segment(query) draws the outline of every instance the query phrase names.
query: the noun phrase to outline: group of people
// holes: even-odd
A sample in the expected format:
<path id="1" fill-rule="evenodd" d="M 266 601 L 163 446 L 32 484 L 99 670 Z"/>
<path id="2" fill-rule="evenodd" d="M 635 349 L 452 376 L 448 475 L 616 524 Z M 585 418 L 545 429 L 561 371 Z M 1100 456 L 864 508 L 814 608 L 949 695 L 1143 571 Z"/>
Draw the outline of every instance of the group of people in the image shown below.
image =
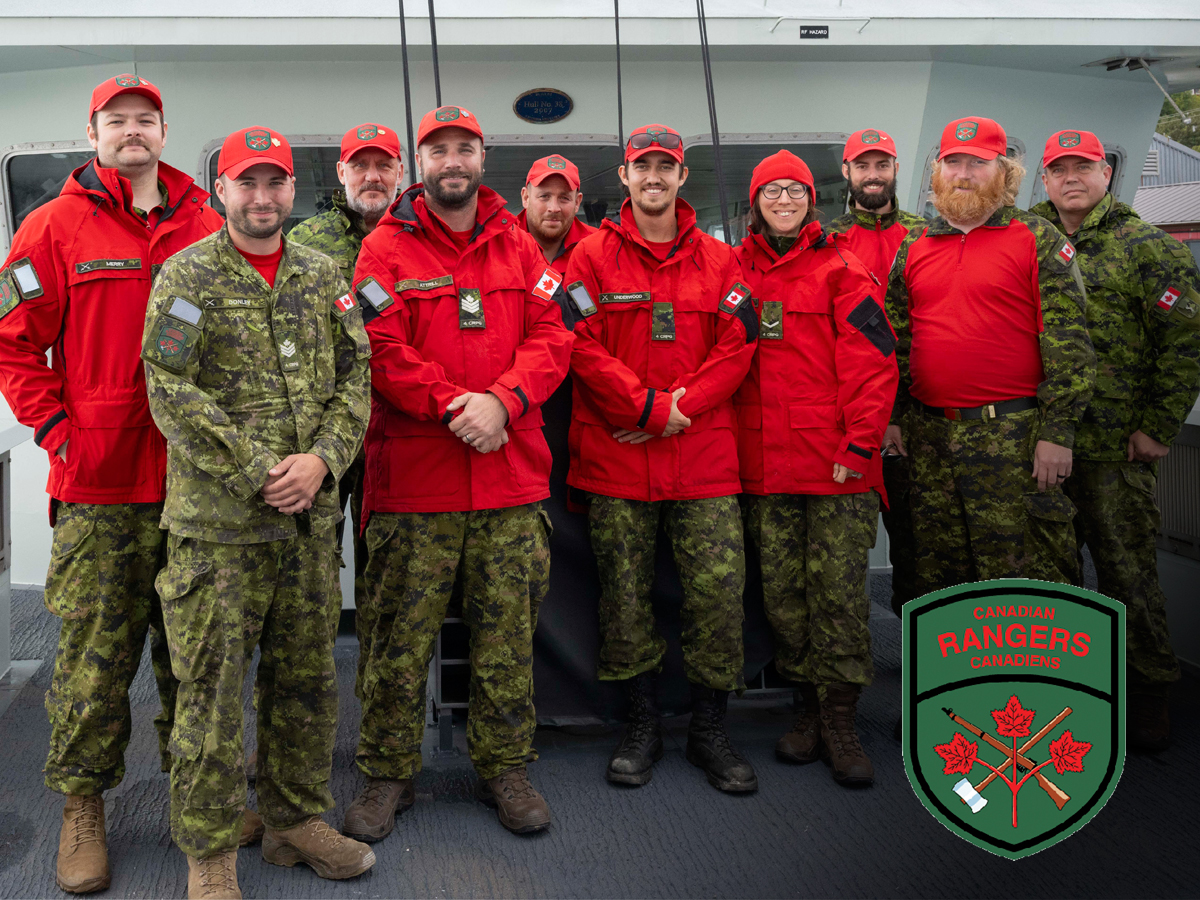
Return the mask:
<path id="1" fill-rule="evenodd" d="M 443 105 L 422 118 L 415 141 L 421 180 L 400 194 L 404 171 L 397 132 L 374 122 L 351 129 L 342 140 L 334 205 L 284 234 L 296 190 L 289 142 L 269 127 L 242 128 L 223 142 L 215 188 L 224 222 L 190 178 L 160 161 L 167 131 L 159 89 L 135 75 L 118 75 L 93 91 L 87 133 L 97 156 L 72 174 L 59 197 L 28 215 L 0 272 L 0 390 L 52 461 L 48 490 L 54 536 L 45 603 L 63 621 L 47 705 L 52 729 L 44 783 L 66 797 L 55 878 L 66 892 L 93 892 L 110 884 L 102 795 L 121 781 L 131 726 L 128 691 L 148 634 L 163 709 L 155 724 L 171 792 L 171 836 L 189 859 L 189 897 L 237 897 L 236 848 L 260 840 L 266 861 L 341 879 L 366 872 L 399 813 L 413 805 L 421 755 L 428 662 L 457 581 L 472 640 L 468 745 L 480 799 L 516 834 L 548 828 L 551 811 L 528 777 L 535 726 L 532 641 L 550 573 L 549 473 L 542 407 L 570 408 L 568 483 L 584 505 L 600 579 L 600 679 L 622 684 L 630 721 L 606 768 L 611 783 L 644 786 L 664 751 L 656 684 L 665 649 L 650 603 L 657 536 L 665 533 L 683 584 L 683 655 L 692 698 L 686 757 L 722 792 L 754 792 L 757 776 L 725 728 L 728 695 L 744 690 L 742 628 L 747 542 L 760 557 L 777 672 L 795 684 L 802 711 L 775 751 L 792 764 L 827 758 L 838 783 L 866 786 L 875 776 L 854 726 L 859 693 L 873 678 L 865 574 L 881 505 L 892 544 L 894 604 L 958 583 L 1013 576 L 1079 583 L 1081 546 L 1090 547 L 1102 590 L 1128 605 L 1131 740 L 1148 749 L 1166 746 L 1168 684 L 1179 677 L 1156 575 L 1154 474 L 1200 390 L 1200 276 L 1188 251 L 1108 193 L 1110 170 L 1096 135 L 1072 129 L 1051 135 L 1042 158 L 1048 201 L 1028 213 L 1013 206 L 1024 171 L 998 122 L 971 116 L 945 126 L 932 181 L 937 217 L 930 222 L 897 208 L 895 142 L 878 128 L 854 132 L 842 154 L 850 211 L 822 224 L 812 171 L 787 149 L 765 158 L 751 175 L 747 238 L 736 249 L 702 232 L 679 192 L 689 177 L 680 133 L 658 123 L 631 132 L 618 173 L 628 195 L 616 219 L 584 225 L 579 169 L 561 154 L 531 165 L 518 217 L 484 184 L 484 129 L 469 109 Z M 333 649 L 340 612 L 340 543 L 355 541 L 361 789 L 337 831 L 324 821 L 338 708 Z M 257 814 L 246 807 L 241 684 L 257 646 Z"/>

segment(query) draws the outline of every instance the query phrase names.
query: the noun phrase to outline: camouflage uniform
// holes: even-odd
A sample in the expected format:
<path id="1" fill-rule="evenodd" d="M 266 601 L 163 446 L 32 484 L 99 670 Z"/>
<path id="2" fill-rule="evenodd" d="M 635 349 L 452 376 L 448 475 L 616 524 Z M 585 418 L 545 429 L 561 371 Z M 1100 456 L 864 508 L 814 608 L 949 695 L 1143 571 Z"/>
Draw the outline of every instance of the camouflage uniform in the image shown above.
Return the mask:
<path id="1" fill-rule="evenodd" d="M 357 765 L 368 776 L 390 780 L 409 779 L 420 771 L 426 688 L 430 659 L 457 579 L 461 576 L 464 620 L 471 633 L 470 665 L 471 677 L 467 737 L 470 757 L 480 777 L 488 780 L 537 758 L 531 747 L 537 721 L 533 702 L 532 647 L 538 607 L 549 588 L 549 518 L 538 503 L 475 511 L 426 513 L 372 513 L 365 535 L 369 553 L 365 580 L 374 622 L 360 653 L 367 661 Z"/>
<path id="2" fill-rule="evenodd" d="M 124 753 L 132 734 L 128 690 L 138 669 L 146 636 L 150 632 L 152 665 L 163 707 L 155 721 L 164 772 L 170 771 L 169 741 L 178 684 L 171 675 L 171 666 L 160 606 L 154 593 L 154 580 L 164 558 L 165 534 L 159 527 L 162 504 L 152 503 L 101 505 L 57 502 L 51 559 L 46 581 L 45 604 L 62 621 L 51 686 L 45 698 L 51 726 L 50 748 L 44 771 L 47 788 L 68 795 L 97 795 L 118 785 L 124 776 Z"/>
<path id="3" fill-rule="evenodd" d="M 745 578 L 744 536 L 736 496 L 688 500 L 640 501 L 593 494 L 589 509 L 590 541 L 598 563 L 601 585 L 599 679 L 621 681 L 661 668 L 666 643 L 656 631 L 650 598 L 654 577 L 655 547 L 660 521 L 665 525 L 684 587 L 682 643 L 686 678 L 694 684 L 725 692 L 744 690 L 742 622 Z"/>
<path id="4" fill-rule="evenodd" d="M 347 284 L 351 283 L 362 242 L 368 231 L 361 216 L 349 208 L 344 190 L 333 194 L 331 208 L 299 223 L 288 235 L 291 241 L 323 252 L 334 260 Z M 360 646 L 366 646 L 373 624 L 362 601 L 366 590 L 363 578 L 368 552 L 361 530 L 365 465 L 365 454 L 361 450 L 339 482 L 340 509 L 345 510 L 348 499 L 351 513 L 349 527 L 354 543 L 356 629 Z M 355 692 L 361 701 L 366 654 L 359 654 Z M 342 545 L 347 525 L 342 521 L 337 527 L 338 559 L 342 558 Z"/>
<path id="5" fill-rule="evenodd" d="M 167 494 L 162 523 L 170 532 L 167 565 L 157 580 L 175 673 L 181 682 L 172 740 L 172 836 L 184 852 L 200 858 L 237 847 L 245 790 L 242 766 L 241 686 L 248 658 L 257 642 L 263 652 L 258 674 L 258 793 L 263 819 L 273 828 L 285 828 L 333 806 L 327 787 L 337 705 L 332 653 L 339 607 L 333 529 L 340 517 L 336 483 L 358 452 L 369 414 L 369 344 L 356 305 L 336 302 L 347 288 L 329 258 L 287 240 L 273 289 L 240 254 L 224 229 L 172 257 L 163 267 L 150 298 L 143 341 L 151 412 L 168 442 Z M 259 494 L 273 465 L 292 453 L 315 453 L 330 471 L 308 511 L 290 517 L 269 506 Z"/>
<path id="6" fill-rule="evenodd" d="M 909 457 L 898 455 L 883 455 L 884 483 L 888 501 L 886 508 L 880 509 L 883 523 L 889 539 L 889 558 L 892 568 L 892 609 L 899 617 L 904 603 L 918 596 L 916 573 L 916 553 L 911 510 L 911 461 Z M 927 224 L 924 217 L 898 209 L 893 202 L 893 210 L 877 217 L 873 212 L 853 208 L 845 214 L 833 220 L 825 229 L 830 233 L 847 233 L 855 225 L 870 229 L 886 230 L 898 223 L 908 228 Z M 907 422 L 901 422 L 902 433 L 907 441 L 909 426 Z"/>
<path id="7" fill-rule="evenodd" d="M 989 419 L 952 420 L 926 413 L 911 401 L 910 353 L 912 346 L 906 266 L 911 246 L 924 235 L 951 235 L 960 233 L 941 216 L 909 233 L 896 256 L 887 290 L 887 312 L 897 334 L 900 382 L 893 424 L 899 424 L 910 411 L 908 448 L 912 462 L 912 508 L 919 594 L 961 583 L 1005 577 L 1027 577 L 1068 583 L 1079 580 L 1079 566 L 1071 524 L 1076 509 L 1058 485 L 1040 493 L 1031 475 L 1033 453 L 1039 439 L 1072 448 L 1076 426 L 1090 398 L 1095 381 L 1095 358 L 1084 320 L 1086 296 L 1079 269 L 1064 239 L 1048 221 L 1012 207 L 1002 207 L 986 222 L 986 227 L 1005 227 L 1016 219 L 1033 233 L 1037 250 L 1042 329 L 1038 337 L 1044 376 L 1037 390 L 1038 407 Z"/>
<path id="8" fill-rule="evenodd" d="M 1064 488 L 1079 509 L 1075 524 L 1080 547 L 1089 546 L 1102 591 L 1126 603 L 1129 676 L 1150 684 L 1164 684 L 1178 679 L 1181 673 L 1168 636 L 1164 597 L 1158 583 L 1156 541 L 1160 516 L 1154 497 L 1157 465 L 1127 460 L 1128 437 L 1137 429 L 1167 446 L 1175 439 L 1200 390 L 1200 274 L 1188 249 L 1170 235 L 1142 221 L 1132 209 L 1109 194 L 1087 215 L 1073 239 L 1088 295 L 1088 327 L 1097 355 L 1096 391 L 1076 432 L 1074 471 Z M 1064 230 L 1055 207 L 1048 201 L 1032 210 Z"/>
<path id="9" fill-rule="evenodd" d="M 762 561 L 764 606 L 775 640 L 775 667 L 789 681 L 822 685 L 841 683 L 867 686 L 873 679 L 866 580 L 869 551 L 875 542 L 880 499 L 874 490 L 862 493 L 823 495 L 776 494 L 763 496 L 742 495 L 746 532 L 757 547 Z"/>

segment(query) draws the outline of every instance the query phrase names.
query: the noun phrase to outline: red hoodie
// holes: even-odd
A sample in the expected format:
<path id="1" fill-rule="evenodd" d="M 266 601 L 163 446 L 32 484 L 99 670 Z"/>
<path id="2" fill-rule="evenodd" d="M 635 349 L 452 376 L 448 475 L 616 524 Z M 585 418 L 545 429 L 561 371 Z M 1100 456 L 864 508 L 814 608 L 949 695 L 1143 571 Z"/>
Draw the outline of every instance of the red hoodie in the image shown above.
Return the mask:
<path id="1" fill-rule="evenodd" d="M 66 502 L 106 504 L 161 502 L 165 495 L 165 442 L 150 416 L 140 354 L 146 307 L 154 275 L 168 257 L 222 227 L 222 218 L 205 203 L 209 196 L 184 174 L 160 162 L 158 172 L 169 198 L 153 228 L 132 210 L 132 186 L 114 169 L 102 167 L 93 159 L 72 173 L 59 197 L 30 213 L 15 236 L 0 281 L 19 302 L 4 304 L 0 319 L 0 387 L 19 421 L 35 429 L 35 442 L 50 454 L 51 468 L 47 490 L 51 497 Z M 28 262 L 35 276 L 21 293 L 18 274 L 29 278 Z M 55 452 L 69 439 L 65 461 Z"/>
<path id="2" fill-rule="evenodd" d="M 364 526 L 371 512 L 423 512 L 466 511 L 515 506 L 547 498 L 551 456 L 542 433 L 540 407 L 566 375 L 573 340 L 552 298 L 534 293 L 548 267 L 535 241 L 518 227 L 498 193 L 479 187 L 477 224 L 464 249 L 458 247 L 444 225 L 426 206 L 420 184 L 407 189 L 363 243 L 353 279 L 372 346 L 372 412 L 366 439 Z M 481 455 L 447 428 L 453 417 L 446 409 L 452 400 L 467 391 L 494 393 L 507 407 L 509 442 L 497 451 Z"/>

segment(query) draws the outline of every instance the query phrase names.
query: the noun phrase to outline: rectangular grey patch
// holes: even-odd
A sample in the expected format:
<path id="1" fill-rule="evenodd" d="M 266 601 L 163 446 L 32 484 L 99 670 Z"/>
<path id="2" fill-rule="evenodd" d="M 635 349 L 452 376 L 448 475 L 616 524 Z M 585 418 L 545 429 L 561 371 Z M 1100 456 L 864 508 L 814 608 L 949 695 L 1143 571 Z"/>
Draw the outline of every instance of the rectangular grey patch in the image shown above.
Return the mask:
<path id="1" fill-rule="evenodd" d="M 202 311 L 196 306 L 190 302 L 180 297 L 176 296 L 169 310 L 169 314 L 183 321 L 185 321 L 193 325 L 198 325 L 202 315 Z"/>

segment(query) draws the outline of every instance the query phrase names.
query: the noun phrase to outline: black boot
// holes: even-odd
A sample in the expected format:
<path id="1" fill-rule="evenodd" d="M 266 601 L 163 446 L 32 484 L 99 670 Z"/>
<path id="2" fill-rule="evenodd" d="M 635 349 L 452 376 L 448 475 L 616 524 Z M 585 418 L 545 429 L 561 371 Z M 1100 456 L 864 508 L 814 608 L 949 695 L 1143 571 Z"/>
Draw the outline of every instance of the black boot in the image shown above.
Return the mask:
<path id="1" fill-rule="evenodd" d="M 692 715 L 689 727 L 686 757 L 690 763 L 705 770 L 709 782 L 720 790 L 728 792 L 751 792 L 757 789 L 757 779 L 752 767 L 731 744 L 725 725 L 728 692 L 714 690 L 691 683 Z"/>
<path id="2" fill-rule="evenodd" d="M 623 737 L 610 758 L 606 774 L 607 780 L 614 783 L 636 786 L 644 785 L 651 780 L 653 763 L 661 759 L 663 755 L 663 732 L 656 697 L 656 680 L 653 673 L 646 672 L 623 682 L 629 705 L 629 723 Z"/>

